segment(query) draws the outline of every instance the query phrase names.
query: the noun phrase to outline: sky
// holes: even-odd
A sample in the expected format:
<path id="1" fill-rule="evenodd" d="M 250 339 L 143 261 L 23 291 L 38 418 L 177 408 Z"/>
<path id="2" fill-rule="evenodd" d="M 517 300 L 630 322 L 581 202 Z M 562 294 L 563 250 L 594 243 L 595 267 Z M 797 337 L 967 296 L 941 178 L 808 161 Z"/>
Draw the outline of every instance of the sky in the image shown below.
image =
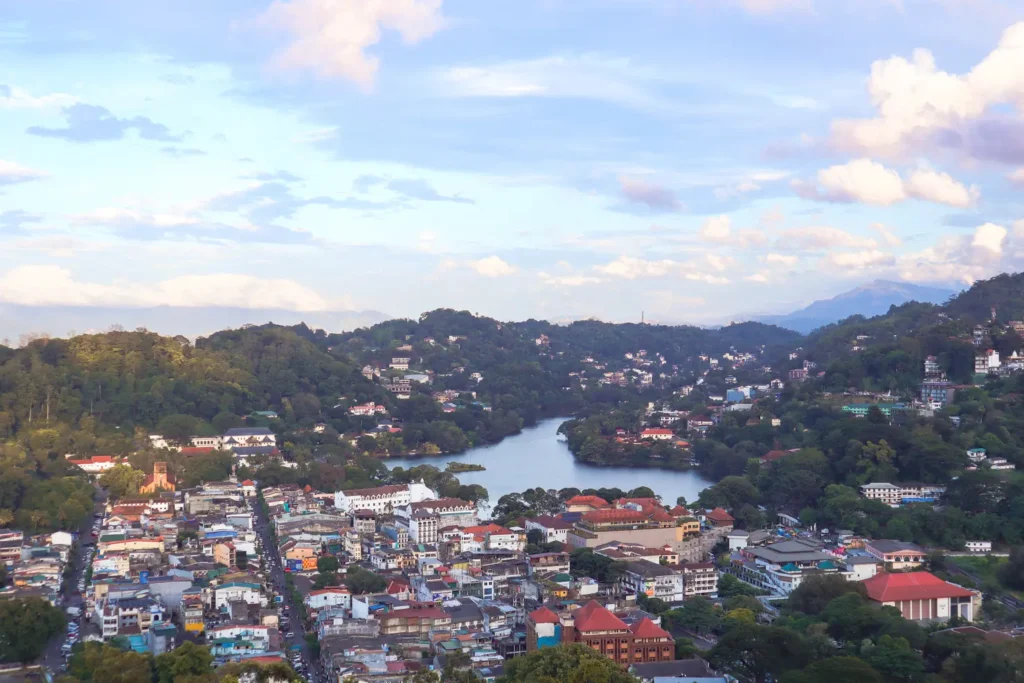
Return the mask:
<path id="1" fill-rule="evenodd" d="M 1024 264 L 1024 3 L 1017 0 L 272 0 L 33 0 L 0 6 L 0 303 L 94 307 L 231 307 L 321 312 L 373 310 L 410 318 L 438 306 L 465 309 L 503 319 L 600 317 L 607 320 L 715 323 L 754 314 L 785 312 L 878 278 L 957 288 Z"/>

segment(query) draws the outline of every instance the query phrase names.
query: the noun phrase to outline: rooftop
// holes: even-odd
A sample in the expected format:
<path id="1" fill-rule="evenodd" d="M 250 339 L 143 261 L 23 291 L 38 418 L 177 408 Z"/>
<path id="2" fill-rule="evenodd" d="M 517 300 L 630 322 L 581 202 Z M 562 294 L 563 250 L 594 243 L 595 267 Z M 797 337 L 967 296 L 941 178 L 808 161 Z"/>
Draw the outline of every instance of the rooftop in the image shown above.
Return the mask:
<path id="1" fill-rule="evenodd" d="M 881 573 L 863 582 L 869 598 L 878 602 L 885 602 L 956 597 L 972 597 L 974 593 L 964 588 L 947 582 L 928 572 L 914 572 L 910 573 Z"/>

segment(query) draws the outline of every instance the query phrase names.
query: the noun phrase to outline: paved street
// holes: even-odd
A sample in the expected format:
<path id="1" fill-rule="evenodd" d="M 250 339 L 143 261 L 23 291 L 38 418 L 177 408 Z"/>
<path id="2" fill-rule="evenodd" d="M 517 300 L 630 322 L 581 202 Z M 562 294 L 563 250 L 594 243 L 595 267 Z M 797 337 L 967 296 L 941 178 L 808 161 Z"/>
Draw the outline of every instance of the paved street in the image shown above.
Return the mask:
<path id="1" fill-rule="evenodd" d="M 76 622 L 79 626 L 79 638 L 85 627 L 85 605 L 77 586 L 78 582 L 84 575 L 87 563 L 86 558 L 90 549 L 95 547 L 95 540 L 91 535 L 95 517 L 90 515 L 83 523 L 78 532 L 77 545 L 75 549 L 74 573 L 62 584 L 60 608 L 64 611 L 69 624 Z M 64 665 L 64 656 L 60 649 L 67 639 L 66 629 L 56 636 L 49 644 L 43 656 L 43 665 L 55 674 L 61 671 Z M 98 487 L 95 500 L 94 513 L 102 513 L 106 503 L 106 493 Z M 67 607 L 78 607 L 81 611 L 77 618 L 67 614 Z"/>
<path id="2" fill-rule="evenodd" d="M 282 636 L 289 631 L 295 634 L 285 646 L 300 646 L 303 659 L 307 666 L 307 681 L 327 682 L 327 676 L 322 670 L 318 659 L 313 658 L 308 644 L 304 638 L 303 624 L 299 616 L 299 605 L 293 602 L 285 583 L 285 574 L 277 546 L 271 542 L 269 521 L 258 503 L 254 499 L 253 506 L 256 529 L 261 539 L 262 546 L 270 564 L 267 568 L 267 573 L 271 578 L 274 590 L 284 598 L 281 614 L 290 618 L 289 628 L 281 628 Z"/>

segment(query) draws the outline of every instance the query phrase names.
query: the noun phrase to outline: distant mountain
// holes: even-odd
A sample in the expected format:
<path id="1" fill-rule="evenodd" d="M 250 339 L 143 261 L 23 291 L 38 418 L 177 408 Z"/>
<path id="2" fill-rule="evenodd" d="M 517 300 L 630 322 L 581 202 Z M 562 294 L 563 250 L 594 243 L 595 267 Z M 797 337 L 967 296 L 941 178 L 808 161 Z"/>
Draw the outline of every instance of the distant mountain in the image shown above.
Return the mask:
<path id="1" fill-rule="evenodd" d="M 133 308 L 57 306 L 31 306 L 0 304 L 0 345 L 5 338 L 15 345 L 22 335 L 37 334 L 65 337 L 70 333 L 103 332 L 116 324 L 127 330 L 142 327 L 164 335 L 183 335 L 191 338 L 245 325 L 272 322 L 282 325 L 293 325 L 303 322 L 312 327 L 334 332 L 344 332 L 373 325 L 388 319 L 389 315 L 376 311 L 299 312 L 280 309 L 255 309 L 224 307 L 167 307 Z"/>
<path id="2" fill-rule="evenodd" d="M 755 320 L 780 326 L 806 334 L 819 327 L 833 323 L 853 315 L 862 315 L 869 317 L 885 314 L 893 304 L 898 306 L 911 301 L 940 304 L 944 303 L 957 293 L 952 290 L 884 280 L 875 281 L 828 299 L 816 301 L 804 308 L 786 315 L 758 316 Z"/>

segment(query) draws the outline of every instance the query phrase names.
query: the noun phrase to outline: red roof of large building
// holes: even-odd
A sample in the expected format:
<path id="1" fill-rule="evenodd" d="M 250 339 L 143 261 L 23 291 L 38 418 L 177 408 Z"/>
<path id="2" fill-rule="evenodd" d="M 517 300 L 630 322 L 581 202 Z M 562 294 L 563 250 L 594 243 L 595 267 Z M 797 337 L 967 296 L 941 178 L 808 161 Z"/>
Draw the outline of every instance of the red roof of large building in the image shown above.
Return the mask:
<path id="1" fill-rule="evenodd" d="M 566 501 L 566 506 L 583 505 L 589 505 L 595 508 L 605 508 L 610 507 L 609 503 L 600 497 L 592 495 L 579 495 L 573 497 Z"/>
<path id="2" fill-rule="evenodd" d="M 661 638 L 671 638 L 670 634 L 655 624 L 651 619 L 646 617 L 629 627 L 636 638 L 652 639 Z"/>
<path id="3" fill-rule="evenodd" d="M 558 624 L 560 620 L 558 616 L 551 610 L 543 606 L 529 614 L 529 618 L 535 623 L 543 623 Z"/>
<path id="4" fill-rule="evenodd" d="M 896 573 L 883 572 L 862 582 L 866 589 L 869 598 L 878 602 L 894 602 L 908 600 L 930 599 L 956 597 L 972 597 L 973 593 L 959 586 L 947 582 L 928 572 Z"/>
<path id="5" fill-rule="evenodd" d="M 760 463 L 767 463 L 774 462 L 790 455 L 790 451 L 780 450 L 770 451 L 760 458 Z"/>
<path id="6" fill-rule="evenodd" d="M 180 449 L 180 454 L 187 456 L 193 456 L 209 454 L 216 450 L 214 447 L 184 447 Z"/>
<path id="7" fill-rule="evenodd" d="M 514 533 L 510 530 L 497 524 L 491 523 L 490 524 L 466 527 L 463 530 L 464 533 L 475 534 L 509 535 Z"/>
<path id="8" fill-rule="evenodd" d="M 714 522 L 726 523 L 735 521 L 734 518 L 724 509 L 720 507 L 714 509 L 706 515 L 707 519 Z"/>
<path id="9" fill-rule="evenodd" d="M 652 506 L 656 507 L 660 507 L 660 502 L 655 498 L 620 498 L 615 501 L 615 507 L 623 507 L 628 504 L 634 504 L 644 508 Z"/>
<path id="10" fill-rule="evenodd" d="M 641 431 L 641 436 L 650 435 L 650 436 L 657 435 L 673 435 L 674 433 L 671 429 L 663 428 L 648 428 Z"/>
<path id="11" fill-rule="evenodd" d="M 592 599 L 587 605 L 573 612 L 575 627 L 578 632 L 607 631 L 625 631 L 629 630 L 627 625 L 610 611 Z"/>
<path id="12" fill-rule="evenodd" d="M 640 511 L 628 509 L 603 509 L 588 512 L 583 514 L 581 520 L 594 523 L 623 522 L 645 522 L 648 518 L 646 514 Z"/>

